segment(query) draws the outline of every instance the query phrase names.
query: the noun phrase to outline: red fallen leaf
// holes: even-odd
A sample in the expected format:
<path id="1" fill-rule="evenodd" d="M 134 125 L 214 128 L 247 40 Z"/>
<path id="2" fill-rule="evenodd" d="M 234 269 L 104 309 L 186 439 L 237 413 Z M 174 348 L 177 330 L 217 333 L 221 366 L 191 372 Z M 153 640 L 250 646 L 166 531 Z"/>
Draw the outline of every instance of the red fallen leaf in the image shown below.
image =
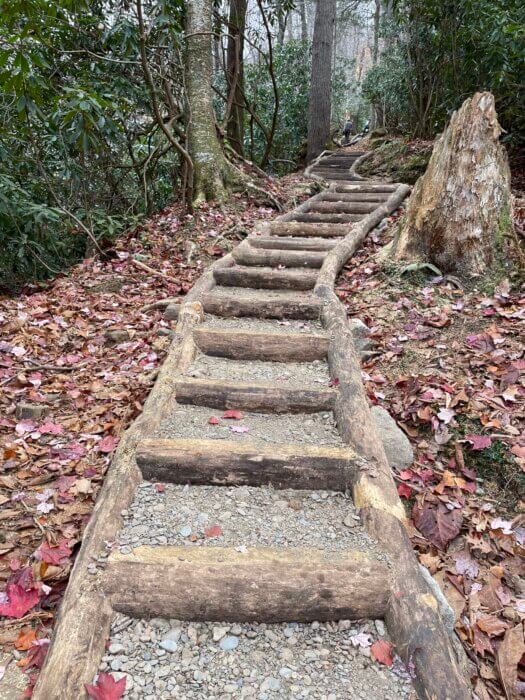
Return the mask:
<path id="1" fill-rule="evenodd" d="M 406 484 L 398 484 L 397 489 L 399 496 L 403 498 L 408 499 L 411 497 L 412 493 L 412 489 Z"/>
<path id="2" fill-rule="evenodd" d="M 208 421 L 209 424 L 212 425 L 218 425 L 220 422 L 218 418 L 214 416 L 211 416 Z"/>
<path id="3" fill-rule="evenodd" d="M 236 410 L 228 410 L 223 413 L 222 418 L 225 419 L 241 420 L 243 417 L 241 412 Z"/>
<path id="4" fill-rule="evenodd" d="M 409 469 L 407 470 L 402 470 L 399 474 L 399 478 L 405 481 L 412 479 L 415 475 L 413 471 Z"/>
<path id="5" fill-rule="evenodd" d="M 470 442 L 473 450 L 482 450 L 491 447 L 492 443 L 492 440 L 490 436 L 478 435 L 474 435 L 470 434 L 472 435 L 467 435 L 465 439 Z"/>
<path id="6" fill-rule="evenodd" d="M 157 493 L 161 493 L 165 492 L 165 485 L 161 483 L 156 483 L 155 485 Z"/>
<path id="7" fill-rule="evenodd" d="M 100 441 L 97 445 L 97 450 L 104 453 L 109 453 L 115 450 L 120 439 L 114 436 L 108 435 Z"/>
<path id="8" fill-rule="evenodd" d="M 391 643 L 385 640 L 378 640 L 372 644 L 371 649 L 371 653 L 374 659 L 380 663 L 389 666 L 389 667 L 393 665 L 393 654 L 392 652 L 393 648 Z"/>
<path id="9" fill-rule="evenodd" d="M 51 434 L 56 435 L 60 434 L 64 432 L 64 428 L 60 425 L 48 420 L 38 428 L 38 432 L 42 434 Z"/>
<path id="10" fill-rule="evenodd" d="M 416 528 L 429 540 L 442 550 L 446 549 L 448 543 L 458 535 L 460 531 L 463 519 L 462 515 L 459 509 L 448 510 L 445 505 L 439 504 L 437 508 L 433 508 L 427 503 L 423 503 L 423 506 L 416 504 L 413 509 L 412 515 Z"/>
<path id="11" fill-rule="evenodd" d="M 339 383 L 339 378 L 336 378 L 329 381 L 328 386 L 333 388 L 334 387 L 338 387 L 340 382 Z"/>
<path id="12" fill-rule="evenodd" d="M 26 651 L 30 649 L 37 640 L 36 635 L 36 631 L 33 629 L 29 629 L 25 628 L 21 630 L 18 637 L 14 643 L 15 648 L 20 651 Z"/>
<path id="13" fill-rule="evenodd" d="M 220 537 L 222 534 L 222 530 L 221 526 L 217 525 L 213 525 L 204 529 L 204 534 L 206 538 L 211 538 Z"/>
<path id="14" fill-rule="evenodd" d="M 43 639 L 41 640 L 37 640 L 35 644 L 30 648 L 26 657 L 18 665 L 25 668 L 26 673 L 30 668 L 40 669 L 43 664 L 49 648 L 49 639 Z"/>
<path id="15" fill-rule="evenodd" d="M 55 565 L 60 565 L 66 563 L 72 551 L 67 545 L 67 540 L 63 539 L 59 541 L 58 546 L 50 546 L 46 541 L 36 550 L 35 554 L 38 559 L 47 563 Z"/>
<path id="16" fill-rule="evenodd" d="M 37 589 L 33 588 L 27 591 L 20 585 L 16 583 L 7 584 L 6 593 L 9 602 L 0 603 L 0 615 L 15 618 L 21 618 L 31 609 L 37 605 L 39 601 L 39 594 Z"/>
<path id="17" fill-rule="evenodd" d="M 97 680 L 95 685 L 85 684 L 85 688 L 89 696 L 98 700 L 118 700 L 123 697 L 126 687 L 126 677 L 124 677 L 120 680 L 116 682 L 111 674 L 101 672 L 98 675 Z"/>

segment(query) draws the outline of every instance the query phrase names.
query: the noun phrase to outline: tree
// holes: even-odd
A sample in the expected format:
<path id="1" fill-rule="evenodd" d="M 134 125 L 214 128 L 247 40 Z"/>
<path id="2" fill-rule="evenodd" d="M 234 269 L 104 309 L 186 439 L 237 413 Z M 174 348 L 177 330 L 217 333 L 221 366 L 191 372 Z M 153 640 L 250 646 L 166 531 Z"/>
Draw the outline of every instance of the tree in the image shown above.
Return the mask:
<path id="1" fill-rule="evenodd" d="M 310 161 L 319 155 L 326 145 L 330 134 L 332 53 L 334 37 L 334 29 L 336 13 L 336 0 L 317 0 L 313 36 L 311 81 L 308 116 L 308 127 L 307 160 Z"/>
<path id="2" fill-rule="evenodd" d="M 426 172 L 417 182 L 408 205 L 406 218 L 393 246 L 395 260 L 410 259 L 429 261 L 439 267 L 442 272 L 454 272 L 468 276 L 485 274 L 497 261 L 501 253 L 504 234 L 510 227 L 510 176 L 505 149 L 499 142 L 501 131 L 497 118 L 493 94 L 485 92 L 475 94 L 453 115 L 449 125 L 437 141 Z"/>
<path id="3" fill-rule="evenodd" d="M 229 92 L 226 110 L 227 128 L 227 137 L 233 149 L 242 156 L 244 149 L 244 115 L 243 100 L 244 64 L 243 57 L 247 4 L 247 0 L 230 0 L 230 8 L 228 24 L 227 60 L 226 73 Z"/>
<path id="4" fill-rule="evenodd" d="M 197 203 L 206 200 L 223 200 L 227 198 L 228 190 L 240 177 L 226 158 L 218 138 L 215 122 L 212 95 L 212 79 L 213 75 L 212 56 L 212 0 L 190 0 L 187 4 L 186 36 L 187 40 L 186 84 L 188 107 L 188 147 L 193 163 L 193 201 Z"/>

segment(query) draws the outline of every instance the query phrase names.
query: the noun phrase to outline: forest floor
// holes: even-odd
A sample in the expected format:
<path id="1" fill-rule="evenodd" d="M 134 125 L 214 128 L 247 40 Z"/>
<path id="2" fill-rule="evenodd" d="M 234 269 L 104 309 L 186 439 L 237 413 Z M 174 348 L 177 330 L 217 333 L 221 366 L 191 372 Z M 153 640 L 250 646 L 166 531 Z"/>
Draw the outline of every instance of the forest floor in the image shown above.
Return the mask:
<path id="1" fill-rule="evenodd" d="M 116 243 L 106 260 L 88 259 L 52 282 L 30 288 L 17 298 L 1 298 L 0 383 L 2 387 L 0 433 L 4 462 L 0 480 L 0 575 L 10 596 L 0 600 L 0 642 L 7 654 L 0 663 L 0 696 L 3 700 L 1 677 L 19 667 L 32 676 L 43 662 L 56 610 L 103 478 L 122 432 L 139 413 L 168 348 L 172 329 L 159 310 L 143 310 L 161 298 L 183 296 L 208 264 L 238 243 L 258 220 L 276 217 L 277 212 L 236 195 L 226 207 L 204 207 L 187 217 L 178 206 L 170 207 Z M 371 402 L 385 406 L 410 438 L 415 454 L 414 466 L 394 475 L 413 522 L 413 543 L 418 556 L 444 590 L 459 619 L 458 632 L 478 670 L 476 691 L 480 700 L 499 697 L 513 684 L 523 651 L 521 627 L 525 614 L 525 592 L 519 560 L 525 552 L 525 361 L 520 333 L 525 319 L 525 297 L 510 279 L 501 279 L 494 289 L 463 288 L 456 280 L 427 277 L 424 270 L 411 274 L 381 261 L 377 252 L 392 238 L 396 217 L 392 217 L 388 230 L 373 233 L 340 276 L 337 291 L 352 315 L 371 326 L 375 353 L 363 366 L 363 377 Z M 307 198 L 310 187 L 298 176 L 290 176 L 268 186 L 282 202 Z M 163 275 L 152 274 L 143 264 Z"/>

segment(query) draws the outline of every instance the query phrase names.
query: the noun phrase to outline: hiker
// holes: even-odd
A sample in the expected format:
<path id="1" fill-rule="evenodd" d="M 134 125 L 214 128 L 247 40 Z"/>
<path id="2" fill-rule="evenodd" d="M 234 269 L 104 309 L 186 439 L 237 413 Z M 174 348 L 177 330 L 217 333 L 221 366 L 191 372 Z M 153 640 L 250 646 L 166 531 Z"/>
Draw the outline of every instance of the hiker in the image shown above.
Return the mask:
<path id="1" fill-rule="evenodd" d="M 353 132 L 354 128 L 353 121 L 349 118 L 345 121 L 343 132 L 345 141 L 343 142 L 348 145 L 350 137 Z"/>

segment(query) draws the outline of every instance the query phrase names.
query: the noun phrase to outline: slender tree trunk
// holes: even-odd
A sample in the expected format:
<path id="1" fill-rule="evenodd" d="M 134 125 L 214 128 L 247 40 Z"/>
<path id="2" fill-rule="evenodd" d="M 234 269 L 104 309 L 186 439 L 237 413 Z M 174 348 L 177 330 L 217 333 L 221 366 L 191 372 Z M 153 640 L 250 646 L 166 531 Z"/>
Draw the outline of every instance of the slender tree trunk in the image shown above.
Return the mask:
<path id="1" fill-rule="evenodd" d="M 336 11 L 336 0 L 317 0 L 314 28 L 312 51 L 312 63 L 308 121 L 307 161 L 309 162 L 319 155 L 326 145 L 330 134 L 331 102 L 331 77 L 332 57 Z"/>
<path id="2" fill-rule="evenodd" d="M 299 7 L 301 23 L 301 41 L 306 42 L 308 38 L 307 14 L 306 11 L 306 0 L 299 0 Z"/>
<path id="3" fill-rule="evenodd" d="M 243 59 L 244 49 L 244 35 L 246 20 L 247 0 L 230 0 L 230 10 L 228 26 L 229 32 L 227 50 L 227 66 L 226 71 L 229 90 L 229 102 L 231 106 L 227 121 L 226 133 L 229 141 L 234 150 L 243 157 L 244 151 L 244 119 L 243 98 L 244 63 Z"/>
<path id="4" fill-rule="evenodd" d="M 481 275 L 489 271 L 501 258 L 505 234 L 511 229 L 509 170 L 505 149 L 499 142 L 500 128 L 494 106 L 494 98 L 491 93 L 475 93 L 452 117 L 449 125 L 437 141 L 426 172 L 417 182 L 409 202 L 406 218 L 393 246 L 394 258 L 399 259 L 412 259 L 432 262 L 444 272 L 453 272 L 467 276 Z"/>
<path id="5" fill-rule="evenodd" d="M 193 201 L 197 203 L 204 200 L 224 200 L 228 193 L 228 187 L 235 179 L 233 168 L 226 159 L 217 136 L 212 98 L 212 0 L 188 0 L 187 5 L 187 40 L 186 83 L 188 103 L 188 145 L 194 168 L 193 175 Z"/>
<path id="6" fill-rule="evenodd" d="M 379 47 L 379 32 L 380 28 L 381 8 L 381 0 L 375 0 L 374 25 L 374 32 L 373 55 L 373 64 L 374 66 L 378 63 Z"/>

